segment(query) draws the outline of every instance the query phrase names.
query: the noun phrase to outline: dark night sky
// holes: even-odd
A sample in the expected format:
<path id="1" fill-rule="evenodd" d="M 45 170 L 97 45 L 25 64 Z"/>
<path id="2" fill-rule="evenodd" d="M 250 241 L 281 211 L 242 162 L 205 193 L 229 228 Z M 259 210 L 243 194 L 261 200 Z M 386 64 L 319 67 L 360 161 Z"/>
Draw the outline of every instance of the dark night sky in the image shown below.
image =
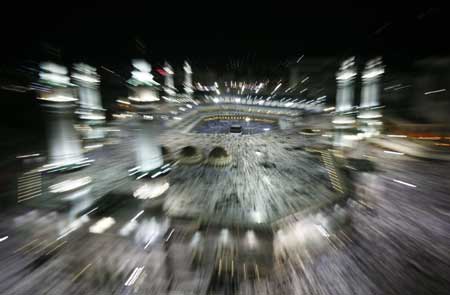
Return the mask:
<path id="1" fill-rule="evenodd" d="M 449 23 L 446 11 L 423 4 L 421 7 L 376 1 L 359 6 L 343 1 L 324 2 L 278 1 L 249 3 L 212 1 L 205 3 L 191 4 L 195 1 L 179 3 L 175 1 L 118 1 L 116 5 L 111 1 L 91 1 L 84 3 L 77 1 L 42 2 L 36 1 L 30 4 L 15 4 L 0 21 L 3 32 L 2 60 L 11 61 L 27 58 L 41 59 L 46 57 L 42 44 L 47 43 L 61 50 L 61 55 L 64 61 L 84 59 L 88 62 L 112 64 L 124 62 L 139 54 L 135 39 L 139 39 L 146 46 L 146 55 L 157 62 L 167 59 L 177 62 L 187 58 L 209 65 L 219 67 L 234 58 L 246 58 L 248 63 L 269 62 L 290 58 L 303 54 L 310 56 L 326 56 L 343 57 L 351 54 L 364 55 L 380 54 L 391 57 L 395 61 L 401 59 L 405 60 L 429 54 L 446 54 L 449 48 L 445 31 Z"/>

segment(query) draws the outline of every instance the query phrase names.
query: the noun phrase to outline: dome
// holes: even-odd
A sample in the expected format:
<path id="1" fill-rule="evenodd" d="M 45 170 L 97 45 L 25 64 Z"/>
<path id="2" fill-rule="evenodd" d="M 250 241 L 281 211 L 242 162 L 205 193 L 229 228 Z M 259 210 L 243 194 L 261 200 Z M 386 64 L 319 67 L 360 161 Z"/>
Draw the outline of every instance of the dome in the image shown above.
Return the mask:
<path id="1" fill-rule="evenodd" d="M 213 148 L 213 150 L 209 153 L 208 164 L 214 166 L 223 166 L 227 165 L 231 163 L 231 155 L 229 155 L 227 151 L 222 147 L 218 146 L 218 147 Z"/>
<path id="2" fill-rule="evenodd" d="M 181 149 L 181 151 L 179 155 L 179 162 L 182 164 L 186 164 L 188 165 L 192 164 L 196 164 L 202 161 L 203 160 L 203 156 L 200 151 L 196 147 L 192 146 L 186 146 Z"/>

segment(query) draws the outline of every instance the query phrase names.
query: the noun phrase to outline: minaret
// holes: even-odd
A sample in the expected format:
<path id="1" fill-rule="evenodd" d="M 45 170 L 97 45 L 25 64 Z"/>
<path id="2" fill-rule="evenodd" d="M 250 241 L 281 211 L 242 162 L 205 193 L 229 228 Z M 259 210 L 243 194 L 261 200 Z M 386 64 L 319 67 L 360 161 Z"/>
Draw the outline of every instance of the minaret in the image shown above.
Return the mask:
<path id="1" fill-rule="evenodd" d="M 174 96 L 176 94 L 176 90 L 174 84 L 174 77 L 173 79 L 174 72 L 172 66 L 167 62 L 165 62 L 164 68 L 163 68 L 166 74 L 165 76 L 164 85 L 164 92 L 169 98 Z"/>
<path id="2" fill-rule="evenodd" d="M 185 92 L 189 98 L 191 98 L 194 91 L 193 90 L 192 75 L 193 73 L 191 67 L 187 61 L 185 61 L 184 64 L 183 68 L 185 73 L 184 86 L 184 87 Z"/>
<path id="3" fill-rule="evenodd" d="M 381 57 L 376 58 L 371 60 L 366 63 L 365 69 L 362 76 L 362 81 L 363 83 L 362 88 L 360 108 L 364 109 L 376 107 L 380 105 L 379 98 L 380 92 L 379 81 L 381 77 L 384 72 L 384 68 Z"/>
<path id="4" fill-rule="evenodd" d="M 98 87 L 100 80 L 95 68 L 82 63 L 74 64 L 74 72 L 71 76 L 74 82 L 78 86 L 79 108 L 77 112 L 80 120 L 87 125 L 87 130 L 84 134 L 84 139 L 99 139 L 103 138 L 103 133 L 101 129 L 98 125 L 103 124 L 105 119 L 104 110 L 102 107 L 101 98 Z"/>
<path id="5" fill-rule="evenodd" d="M 355 63 L 354 62 L 354 57 L 352 57 L 342 62 L 342 63 L 340 68 L 336 75 L 337 86 L 336 101 L 336 112 L 340 113 L 345 112 L 352 110 L 353 106 L 354 93 L 353 84 L 354 79 L 356 75 Z"/>
<path id="6" fill-rule="evenodd" d="M 157 87 L 159 84 L 153 80 L 153 76 L 151 73 L 151 65 L 144 60 L 133 60 L 132 64 L 134 68 L 131 79 L 127 82 L 133 86 L 133 95 L 128 98 L 136 109 L 140 118 L 140 129 L 138 135 L 136 149 L 136 160 L 140 173 L 147 173 L 160 167 L 163 165 L 163 157 L 161 148 L 157 140 L 160 128 L 159 123 L 153 112 L 160 101 Z"/>
<path id="7" fill-rule="evenodd" d="M 73 92 L 73 84 L 71 84 L 66 67 L 47 62 L 40 65 L 40 82 L 48 87 L 48 91 L 42 91 L 38 97 L 47 114 L 48 129 L 48 156 L 49 166 L 55 168 L 72 165 L 76 165 L 84 160 L 80 142 L 73 124 L 73 113 L 75 108 L 77 99 Z"/>
<path id="8" fill-rule="evenodd" d="M 379 83 L 381 77 L 384 72 L 384 68 L 381 57 L 378 57 L 367 62 L 362 77 L 362 86 L 360 107 L 358 117 L 363 134 L 367 137 L 378 134 L 378 127 L 383 124 L 378 119 L 382 117 L 381 113 L 378 107 L 380 106 L 380 87 Z"/>
<path id="9" fill-rule="evenodd" d="M 334 145 L 337 147 L 351 147 L 351 141 L 347 139 L 350 135 L 351 128 L 354 128 L 355 120 L 353 114 L 347 113 L 353 110 L 354 91 L 353 84 L 354 79 L 357 73 L 355 67 L 354 57 L 352 57 L 342 62 L 339 70 L 336 75 L 337 86 L 336 97 L 336 114 L 333 119 L 334 130 Z"/>

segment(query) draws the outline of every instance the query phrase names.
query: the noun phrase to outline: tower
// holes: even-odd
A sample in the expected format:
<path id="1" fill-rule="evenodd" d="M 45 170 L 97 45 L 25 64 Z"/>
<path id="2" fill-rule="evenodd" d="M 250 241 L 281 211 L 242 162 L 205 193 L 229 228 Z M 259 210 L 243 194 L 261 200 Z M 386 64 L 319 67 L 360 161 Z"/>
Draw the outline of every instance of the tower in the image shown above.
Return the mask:
<path id="1" fill-rule="evenodd" d="M 377 57 L 367 62 L 362 75 L 362 83 L 361 100 L 358 117 L 360 128 L 365 137 L 369 137 L 378 134 L 379 127 L 383 123 L 378 120 L 382 117 L 381 112 L 379 109 L 380 103 L 380 87 L 379 83 L 381 77 L 384 72 L 384 68 L 381 57 Z"/>
<path id="2" fill-rule="evenodd" d="M 184 86 L 184 87 L 185 92 L 190 99 L 192 96 L 193 91 L 192 76 L 193 73 L 190 65 L 186 60 L 184 63 L 183 69 L 185 73 Z"/>
<path id="3" fill-rule="evenodd" d="M 54 168 L 76 165 L 80 163 L 84 160 L 80 141 L 73 124 L 73 113 L 75 108 L 77 99 L 74 93 L 73 84 L 71 84 L 66 67 L 49 62 L 45 62 L 40 65 L 40 82 L 47 87 L 45 91 L 41 91 L 39 99 L 47 115 L 48 159 L 49 165 Z"/>
<path id="4" fill-rule="evenodd" d="M 353 84 L 354 79 L 356 75 L 356 71 L 355 66 L 354 57 L 352 57 L 342 62 L 342 63 L 340 68 L 336 75 L 337 86 L 336 101 L 336 112 L 340 113 L 345 112 L 352 110 L 353 106 L 354 93 Z"/>
<path id="5" fill-rule="evenodd" d="M 354 92 L 353 83 L 356 73 L 354 57 L 352 57 L 342 62 L 342 63 L 336 75 L 337 88 L 336 95 L 336 114 L 333 119 L 334 133 L 334 145 L 337 147 L 347 147 L 351 146 L 351 142 L 347 139 L 350 134 L 351 129 L 354 127 L 355 122 L 353 114 L 349 113 L 353 110 L 353 106 Z"/>
<path id="6" fill-rule="evenodd" d="M 175 95 L 176 94 L 176 90 L 174 84 L 174 77 L 173 79 L 174 72 L 172 66 L 167 62 L 165 62 L 164 67 L 165 74 L 164 83 L 164 94 L 165 92 L 166 96 L 171 97 Z"/>
<path id="7" fill-rule="evenodd" d="M 79 106 L 77 113 L 85 128 L 83 134 L 84 139 L 92 140 L 104 138 L 100 125 L 104 123 L 104 110 L 102 107 L 101 98 L 98 87 L 100 80 L 95 68 L 82 63 L 78 63 L 73 66 L 74 73 L 71 76 L 74 82 L 78 87 Z"/>
<path id="8" fill-rule="evenodd" d="M 147 173 L 160 167 L 163 165 L 163 157 L 160 145 L 157 141 L 157 137 L 160 129 L 159 122 L 154 114 L 155 109 L 160 101 L 157 87 L 159 84 L 153 80 L 153 76 L 151 73 L 151 65 L 144 60 L 133 60 L 132 64 L 134 68 L 132 72 L 132 76 L 128 82 L 132 87 L 133 95 L 128 98 L 136 109 L 139 116 L 139 128 L 136 145 L 136 162 L 141 173 Z"/>

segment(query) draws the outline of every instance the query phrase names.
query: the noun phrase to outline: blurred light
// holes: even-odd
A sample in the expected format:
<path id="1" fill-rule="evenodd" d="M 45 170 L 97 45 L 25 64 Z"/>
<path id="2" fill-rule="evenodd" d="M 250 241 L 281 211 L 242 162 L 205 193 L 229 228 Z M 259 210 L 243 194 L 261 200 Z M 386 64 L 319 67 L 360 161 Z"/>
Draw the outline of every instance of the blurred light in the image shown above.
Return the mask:
<path id="1" fill-rule="evenodd" d="M 85 149 L 94 149 L 98 148 L 103 147 L 103 144 L 98 144 L 94 145 L 91 145 L 85 146 Z"/>
<path id="2" fill-rule="evenodd" d="M 335 110 L 335 107 L 327 107 L 329 108 L 324 108 L 323 111 L 328 112 L 326 111 L 331 111 Z"/>
<path id="3" fill-rule="evenodd" d="M 355 120 L 352 118 L 337 118 L 332 121 L 333 124 L 351 124 L 355 123 Z"/>
<path id="4" fill-rule="evenodd" d="M 400 135 L 391 134 L 387 135 L 388 137 L 397 138 L 407 138 L 407 136 L 405 135 Z"/>
<path id="5" fill-rule="evenodd" d="M 134 216 L 131 220 L 132 221 L 136 221 L 138 217 L 139 218 L 144 212 L 144 210 L 142 210 Z"/>
<path id="6" fill-rule="evenodd" d="M 51 186 L 49 188 L 51 193 L 60 193 L 70 191 L 79 188 L 88 184 L 92 181 L 91 177 L 87 176 L 74 180 L 67 180 Z"/>
<path id="7" fill-rule="evenodd" d="M 143 266 L 141 267 L 136 267 L 133 271 L 129 278 L 128 279 L 125 284 L 125 286 L 129 286 L 133 285 L 141 274 L 144 268 Z"/>
<path id="8" fill-rule="evenodd" d="M 126 105 L 130 105 L 130 102 L 118 99 L 118 100 L 115 101 L 118 103 L 125 104 Z"/>
<path id="9" fill-rule="evenodd" d="M 77 98 L 66 96 L 61 95 L 57 95 L 55 96 L 43 97 L 39 97 L 38 99 L 47 101 L 58 102 L 72 102 L 77 101 Z"/>
<path id="10" fill-rule="evenodd" d="M 28 158 L 33 157 L 40 156 L 40 154 L 38 153 L 34 153 L 32 154 L 22 155 L 15 157 L 18 159 Z"/>
<path id="11" fill-rule="evenodd" d="M 282 83 L 279 83 L 271 93 L 271 95 L 275 93 L 280 86 L 281 88 Z"/>
<path id="12" fill-rule="evenodd" d="M 114 218 L 110 217 L 104 217 L 98 221 L 93 225 L 89 227 L 89 232 L 91 233 L 100 234 L 104 232 L 113 225 L 115 224 L 115 222 Z"/>
<path id="13" fill-rule="evenodd" d="M 447 90 L 445 89 L 437 89 L 439 90 L 430 91 L 423 93 L 426 95 L 437 93 L 444 92 Z"/>
<path id="14" fill-rule="evenodd" d="M 413 184 L 412 184 L 402 181 L 395 179 L 393 179 L 394 182 L 405 185 L 411 187 L 415 188 L 417 186 Z"/>
<path id="15" fill-rule="evenodd" d="M 2 242 L 8 239 L 8 236 L 3 236 L 5 237 L 0 238 L 0 242 Z"/>
<path id="16" fill-rule="evenodd" d="M 385 150 L 382 152 L 389 154 L 400 155 L 404 155 L 404 153 L 392 151 Z"/>
<path id="17" fill-rule="evenodd" d="M 86 75 L 76 73 L 72 75 L 72 78 L 78 80 L 85 82 L 94 84 L 95 83 L 99 83 L 100 81 L 101 80 L 97 79 L 94 77 Z"/>
<path id="18" fill-rule="evenodd" d="M 301 83 L 303 83 L 309 80 L 310 77 L 308 76 L 302 80 Z"/>
<path id="19" fill-rule="evenodd" d="M 155 198 L 161 195 L 165 192 L 166 192 L 169 187 L 169 183 L 165 182 L 164 184 L 156 184 L 158 183 L 150 184 L 145 184 L 138 188 L 133 194 L 134 197 L 140 199 L 150 199 Z"/>
<path id="20" fill-rule="evenodd" d="M 384 73 L 384 69 L 382 68 L 374 68 L 372 69 L 367 71 L 362 75 L 362 79 L 369 79 L 382 75 Z"/>
<path id="21" fill-rule="evenodd" d="M 323 236 L 328 238 L 330 236 L 325 228 L 321 225 L 315 225 L 317 230 L 318 230 L 321 235 L 323 235 Z"/>

